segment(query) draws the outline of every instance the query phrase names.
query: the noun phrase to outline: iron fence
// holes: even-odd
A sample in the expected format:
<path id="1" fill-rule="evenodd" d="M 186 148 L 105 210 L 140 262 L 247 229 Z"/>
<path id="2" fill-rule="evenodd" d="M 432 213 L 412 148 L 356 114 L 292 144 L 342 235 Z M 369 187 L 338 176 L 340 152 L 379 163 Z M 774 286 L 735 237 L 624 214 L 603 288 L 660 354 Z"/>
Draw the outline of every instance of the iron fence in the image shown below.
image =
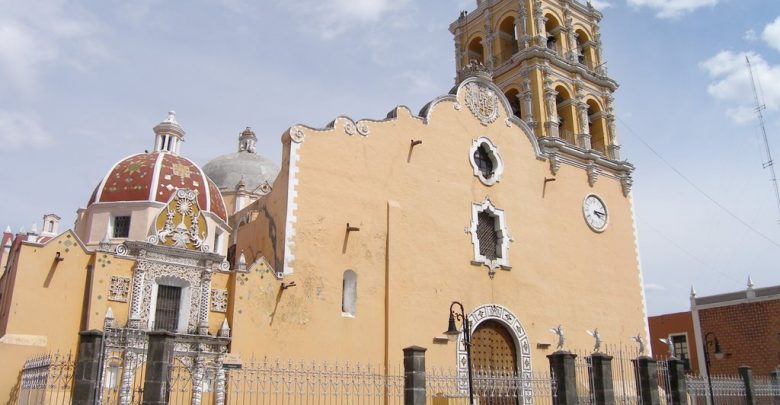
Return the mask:
<path id="1" fill-rule="evenodd" d="M 45 354 L 30 359 L 25 362 L 21 375 L 21 384 L 18 399 L 18 403 L 22 405 L 29 405 L 70 404 L 74 379 L 75 359 L 70 352 L 66 354 L 56 353 L 52 354 Z"/>
<path id="2" fill-rule="evenodd" d="M 143 387 L 146 368 L 146 354 L 148 346 L 148 338 L 145 332 L 137 329 L 113 328 L 105 328 L 101 361 L 101 373 L 97 386 L 97 395 L 99 404 L 112 405 L 122 405 L 141 404 L 143 397 Z"/>
<path id="3" fill-rule="evenodd" d="M 370 365 L 344 363 L 275 361 L 265 358 L 257 360 L 253 359 L 243 364 L 240 369 L 226 370 L 226 404 L 244 405 L 250 404 L 401 404 L 403 400 L 404 379 L 401 367 L 384 368 Z"/>
<path id="4" fill-rule="evenodd" d="M 477 369 L 472 372 L 472 388 L 474 393 L 475 401 L 480 404 L 502 405 L 507 404 L 520 404 L 529 405 L 534 404 L 551 405 L 556 403 L 557 391 L 555 380 L 550 373 L 525 373 L 519 374 L 504 370 Z M 426 372 L 426 383 L 427 403 L 435 405 L 440 404 L 450 404 L 467 405 L 469 400 L 468 383 L 468 377 L 467 373 L 450 370 L 434 369 Z"/>
<path id="5" fill-rule="evenodd" d="M 772 405 L 780 403 L 780 382 L 769 377 L 759 376 L 760 377 L 753 376 L 753 390 L 755 397 L 755 405 Z"/>
<path id="6" fill-rule="evenodd" d="M 742 377 L 734 375 L 715 375 L 711 376 L 711 385 L 707 377 L 703 376 L 697 376 L 687 375 L 686 381 L 690 405 L 707 405 L 710 394 L 710 386 L 715 404 L 731 404 L 735 405 L 746 404 L 746 392 L 744 382 Z"/>

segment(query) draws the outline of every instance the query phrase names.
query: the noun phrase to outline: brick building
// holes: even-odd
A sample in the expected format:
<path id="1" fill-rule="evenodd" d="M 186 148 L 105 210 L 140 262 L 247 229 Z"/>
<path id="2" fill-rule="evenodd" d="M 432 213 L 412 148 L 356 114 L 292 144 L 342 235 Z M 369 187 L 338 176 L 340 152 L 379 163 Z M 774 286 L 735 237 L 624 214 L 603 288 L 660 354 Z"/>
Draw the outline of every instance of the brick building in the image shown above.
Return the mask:
<path id="1" fill-rule="evenodd" d="M 690 354 L 690 372 L 703 374 L 706 369 L 704 350 L 708 350 L 711 374 L 735 374 L 740 366 L 745 365 L 752 367 L 754 375 L 766 375 L 780 367 L 780 285 L 763 288 L 754 288 L 750 279 L 745 290 L 708 296 L 697 297 L 695 291 L 691 290 L 691 311 L 650 317 L 649 322 L 653 353 L 664 354 L 668 351 L 658 339 L 672 337 L 677 356 L 682 357 L 680 352 L 687 349 Z"/>
<path id="2" fill-rule="evenodd" d="M 669 351 L 667 345 L 660 341 L 661 338 L 667 339 L 671 339 L 674 345 L 675 356 L 683 360 L 686 372 L 694 374 L 698 374 L 698 354 L 695 348 L 695 335 L 692 316 L 690 311 L 682 312 L 649 317 L 648 321 L 651 338 L 651 347 L 653 354 L 661 356 L 667 356 Z"/>

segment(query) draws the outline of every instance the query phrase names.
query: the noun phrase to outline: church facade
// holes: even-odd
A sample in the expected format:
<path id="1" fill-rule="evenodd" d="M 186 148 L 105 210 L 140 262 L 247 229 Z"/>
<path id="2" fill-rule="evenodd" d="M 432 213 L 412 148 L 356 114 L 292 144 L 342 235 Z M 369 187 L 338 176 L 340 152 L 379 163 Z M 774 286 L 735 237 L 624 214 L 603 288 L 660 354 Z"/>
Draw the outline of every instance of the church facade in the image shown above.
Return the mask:
<path id="1" fill-rule="evenodd" d="M 633 166 L 620 157 L 611 98 L 618 85 L 605 74 L 600 47 L 597 10 L 573 0 L 480 0 L 475 11 L 463 14 L 449 27 L 455 37 L 457 82 L 450 93 L 434 99 L 418 112 L 399 106 L 380 119 L 354 120 L 343 115 L 323 129 L 294 124 L 282 135 L 283 151 L 280 168 L 254 153 L 254 132 L 248 128 L 240 134 L 238 152 L 221 156 L 201 168 L 180 154 L 184 131 L 172 113 L 154 128 L 154 149 L 119 161 L 100 180 L 86 208 L 80 209 L 73 229 L 58 234 L 45 220 L 46 238 L 36 232 L 4 234 L 0 286 L 0 356 L 13 365 L 0 373 L 0 395 L 12 392 L 24 359 L 45 350 L 75 350 L 83 330 L 169 330 L 193 345 L 178 348 L 220 365 L 229 353 L 234 360 L 254 354 L 305 360 L 346 360 L 387 365 L 400 363 L 402 347 L 426 346 L 429 367 L 465 369 L 463 334 L 453 344 L 444 335 L 452 301 L 461 303 L 470 322 L 474 366 L 528 372 L 547 369 L 546 356 L 556 350 L 556 337 L 549 329 L 560 326 L 565 332 L 564 348 L 589 350 L 594 340 L 584 332 L 596 328 L 605 342 L 629 344 L 631 336 L 648 336 L 631 192 Z"/>

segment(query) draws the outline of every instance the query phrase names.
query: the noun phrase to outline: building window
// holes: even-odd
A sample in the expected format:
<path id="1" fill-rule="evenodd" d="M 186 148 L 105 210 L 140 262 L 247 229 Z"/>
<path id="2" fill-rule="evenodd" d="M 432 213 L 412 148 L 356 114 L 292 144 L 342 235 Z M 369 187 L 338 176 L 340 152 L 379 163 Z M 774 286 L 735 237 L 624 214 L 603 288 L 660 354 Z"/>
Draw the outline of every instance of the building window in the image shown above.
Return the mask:
<path id="1" fill-rule="evenodd" d="M 678 335 L 671 335 L 670 338 L 674 347 L 674 353 L 676 357 L 683 361 L 685 372 L 690 371 L 690 358 L 689 349 L 687 341 L 687 335 L 683 334 Z"/>
<path id="2" fill-rule="evenodd" d="M 130 216 L 115 216 L 113 219 L 113 238 L 126 238 L 129 236 L 130 222 Z"/>
<path id="3" fill-rule="evenodd" d="M 485 137 L 480 137 L 472 142 L 470 150 L 470 162 L 472 166 L 474 176 L 478 177 L 483 184 L 490 186 L 499 181 L 503 171 L 503 163 L 500 157 L 497 146 L 489 139 Z"/>
<path id="4" fill-rule="evenodd" d="M 343 279 L 342 302 L 342 315 L 346 317 L 354 317 L 356 310 L 356 273 L 351 270 L 344 271 Z"/>
<path id="5" fill-rule="evenodd" d="M 176 332 L 178 327 L 182 288 L 173 286 L 159 285 L 157 291 L 154 330 L 166 330 L 172 332 Z"/>
<path id="6" fill-rule="evenodd" d="M 482 203 L 476 203 L 472 204 L 472 220 L 470 230 L 473 247 L 474 257 L 472 264 L 479 265 L 484 265 L 490 268 L 492 274 L 497 268 L 510 269 L 508 257 L 508 245 L 511 239 L 508 234 L 505 218 L 503 210 L 496 208 L 488 198 Z"/>

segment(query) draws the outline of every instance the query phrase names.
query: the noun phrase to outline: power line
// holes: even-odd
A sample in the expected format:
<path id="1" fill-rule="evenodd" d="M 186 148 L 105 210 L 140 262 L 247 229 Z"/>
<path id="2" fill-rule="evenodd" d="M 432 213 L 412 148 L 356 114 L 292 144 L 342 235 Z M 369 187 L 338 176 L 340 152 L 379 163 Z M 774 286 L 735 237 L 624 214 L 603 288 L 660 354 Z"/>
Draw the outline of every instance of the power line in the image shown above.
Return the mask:
<path id="1" fill-rule="evenodd" d="M 703 196 L 738 222 L 757 235 L 773 245 L 780 248 L 780 244 L 772 239 L 749 224 L 723 205 L 718 202 L 668 161 L 665 158 L 640 136 L 626 123 L 622 119 L 617 118 L 620 123 L 638 140 L 656 156 L 660 160 L 670 168 L 674 172 L 687 183 Z"/>

